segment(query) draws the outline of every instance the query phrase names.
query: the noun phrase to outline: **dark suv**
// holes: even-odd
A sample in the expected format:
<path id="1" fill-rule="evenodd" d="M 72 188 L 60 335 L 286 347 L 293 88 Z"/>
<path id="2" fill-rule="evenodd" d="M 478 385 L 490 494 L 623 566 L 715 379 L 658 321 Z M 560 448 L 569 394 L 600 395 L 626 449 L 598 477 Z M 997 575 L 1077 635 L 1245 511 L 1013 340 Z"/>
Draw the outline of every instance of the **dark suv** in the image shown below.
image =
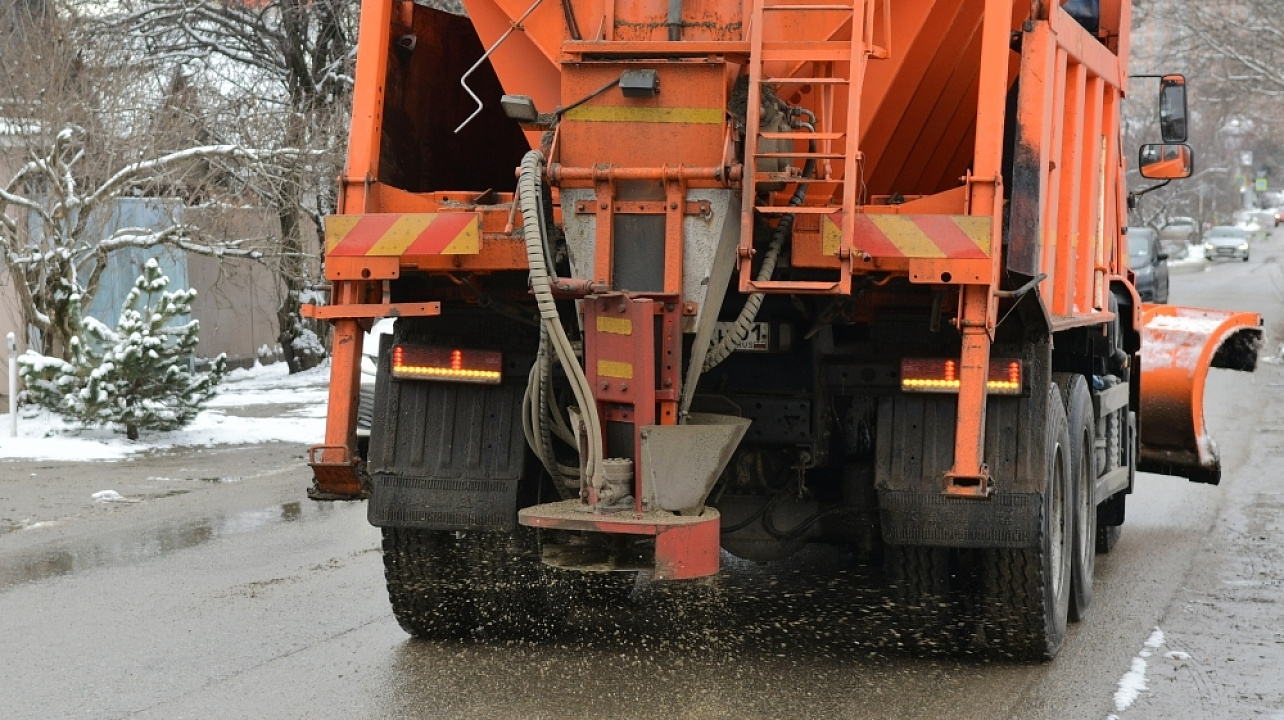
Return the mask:
<path id="1" fill-rule="evenodd" d="M 1127 233 L 1129 257 L 1129 263 L 1135 275 L 1135 286 L 1142 300 L 1146 302 L 1161 303 L 1168 303 L 1169 285 L 1168 254 L 1161 249 L 1158 236 L 1154 230 L 1144 227 L 1130 227 Z"/>

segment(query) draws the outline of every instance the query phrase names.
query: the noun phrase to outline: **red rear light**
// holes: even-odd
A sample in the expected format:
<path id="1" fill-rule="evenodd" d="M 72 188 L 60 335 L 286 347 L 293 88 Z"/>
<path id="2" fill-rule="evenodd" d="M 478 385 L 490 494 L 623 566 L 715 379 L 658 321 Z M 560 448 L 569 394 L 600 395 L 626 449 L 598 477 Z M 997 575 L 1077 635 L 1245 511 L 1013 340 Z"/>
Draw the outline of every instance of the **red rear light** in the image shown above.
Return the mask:
<path id="1" fill-rule="evenodd" d="M 958 359 L 903 359 L 901 370 L 901 387 L 904 392 L 955 393 L 959 392 Z M 1022 364 L 1020 360 L 1004 359 L 990 359 L 986 388 L 990 394 L 1009 395 L 1019 395 L 1022 391 Z"/>
<path id="2" fill-rule="evenodd" d="M 502 356 L 501 352 L 458 348 L 424 347 L 397 345 L 392 348 L 392 377 L 400 379 L 442 380 L 450 381 L 489 384 L 499 384 L 502 378 Z"/>

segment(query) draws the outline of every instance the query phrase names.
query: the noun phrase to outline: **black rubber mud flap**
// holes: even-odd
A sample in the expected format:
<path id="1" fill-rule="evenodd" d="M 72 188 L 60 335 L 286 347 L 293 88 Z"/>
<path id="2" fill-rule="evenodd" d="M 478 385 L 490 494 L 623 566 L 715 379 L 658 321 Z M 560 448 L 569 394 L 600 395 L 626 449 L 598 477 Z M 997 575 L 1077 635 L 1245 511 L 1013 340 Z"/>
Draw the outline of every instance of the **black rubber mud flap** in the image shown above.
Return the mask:
<path id="1" fill-rule="evenodd" d="M 1028 398 L 988 398 L 985 458 L 997 485 L 997 492 L 986 501 L 960 500 L 942 495 L 942 476 L 952 463 L 957 401 L 953 396 L 902 394 L 881 399 L 879 407 L 876 479 L 880 511 L 880 526 L 884 541 L 893 545 L 989 548 L 1001 547 L 1016 548 L 1037 546 L 1037 530 L 1042 488 L 1036 486 L 1028 469 L 1042 461 L 1042 447 L 1035 448 L 1030 436 L 1043 425 L 1035 419 L 1043 406 L 1033 408 Z"/>
<path id="2" fill-rule="evenodd" d="M 368 521 L 374 526 L 431 530 L 509 531 L 515 528 L 519 484 L 526 468 L 526 445 L 519 416 L 524 388 L 520 384 L 486 385 L 424 381 L 396 381 L 381 370 L 376 394 L 369 463 L 372 489 L 368 507 Z"/>

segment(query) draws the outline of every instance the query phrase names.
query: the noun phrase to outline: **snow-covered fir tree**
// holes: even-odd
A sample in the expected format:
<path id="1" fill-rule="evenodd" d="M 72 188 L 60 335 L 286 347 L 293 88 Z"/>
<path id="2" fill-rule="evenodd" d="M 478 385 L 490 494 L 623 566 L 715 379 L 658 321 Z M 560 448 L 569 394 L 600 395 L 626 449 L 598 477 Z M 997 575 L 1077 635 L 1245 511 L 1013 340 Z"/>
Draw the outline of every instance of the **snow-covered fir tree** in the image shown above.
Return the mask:
<path id="1" fill-rule="evenodd" d="M 70 338 L 69 361 L 28 351 L 18 359 L 29 399 L 69 419 L 91 425 L 112 425 L 124 428 L 129 439 L 137 439 L 141 430 L 173 430 L 188 426 L 212 396 L 226 371 L 225 355 L 220 354 L 205 373 L 188 372 L 189 363 L 199 338 L 199 322 L 191 318 L 191 304 L 197 294 L 194 289 L 166 292 L 169 281 L 155 259 L 150 259 L 124 302 L 118 323 L 114 329 L 91 317 L 83 316 L 79 295 L 73 295 L 68 306 L 79 333 Z"/>

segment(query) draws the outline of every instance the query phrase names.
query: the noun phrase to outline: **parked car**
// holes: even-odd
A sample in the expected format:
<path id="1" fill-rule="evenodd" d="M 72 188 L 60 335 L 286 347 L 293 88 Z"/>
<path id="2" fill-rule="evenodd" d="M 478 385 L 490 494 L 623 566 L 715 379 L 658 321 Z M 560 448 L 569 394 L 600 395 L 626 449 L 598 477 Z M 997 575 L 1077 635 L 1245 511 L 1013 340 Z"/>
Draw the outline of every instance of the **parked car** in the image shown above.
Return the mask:
<path id="1" fill-rule="evenodd" d="M 1162 243 L 1168 245 L 1183 245 L 1187 246 L 1199 243 L 1202 236 L 1201 227 L 1195 218 L 1178 216 L 1170 218 L 1160 230 L 1159 236 Z"/>
<path id="2" fill-rule="evenodd" d="M 1167 303 L 1169 294 L 1169 285 L 1168 254 L 1163 252 L 1157 235 L 1153 229 L 1142 227 L 1131 227 L 1127 233 L 1130 265 L 1135 275 L 1135 286 L 1142 300 L 1146 302 Z"/>
<path id="3" fill-rule="evenodd" d="M 1185 243 L 1180 241 L 1167 240 L 1160 238 L 1161 250 L 1169 256 L 1169 259 L 1178 260 L 1188 258 L 1190 251 L 1190 246 Z"/>
<path id="4" fill-rule="evenodd" d="M 1203 247 L 1205 258 L 1209 260 L 1226 259 L 1240 259 L 1246 263 L 1250 258 L 1249 233 L 1244 228 L 1229 226 L 1218 226 L 1213 228 L 1206 233 Z"/>

